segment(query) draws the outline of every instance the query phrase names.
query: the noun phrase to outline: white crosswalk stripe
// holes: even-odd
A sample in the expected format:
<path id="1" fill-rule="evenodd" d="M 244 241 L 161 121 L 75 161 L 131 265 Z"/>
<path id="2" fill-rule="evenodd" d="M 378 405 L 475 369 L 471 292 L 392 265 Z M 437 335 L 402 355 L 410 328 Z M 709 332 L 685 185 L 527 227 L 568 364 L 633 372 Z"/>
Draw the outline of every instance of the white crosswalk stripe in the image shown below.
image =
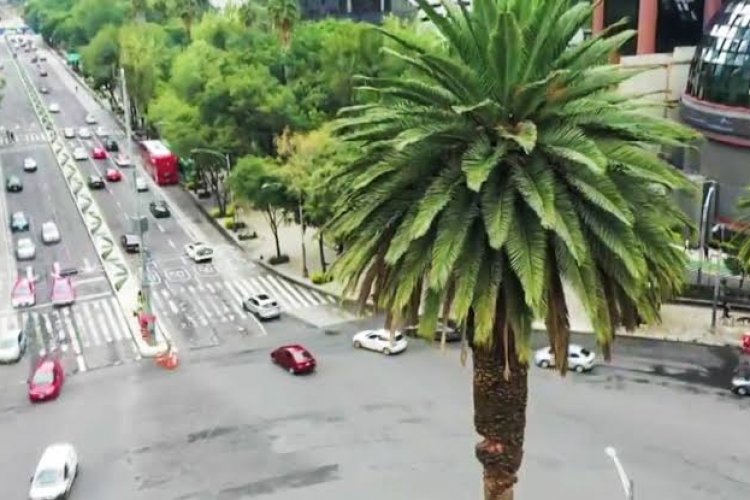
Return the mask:
<path id="1" fill-rule="evenodd" d="M 3 131 L 0 135 L 0 145 L 5 146 L 22 143 L 30 143 L 47 142 L 48 138 L 44 132 L 15 132 L 15 141 L 11 141 L 5 134 Z"/>

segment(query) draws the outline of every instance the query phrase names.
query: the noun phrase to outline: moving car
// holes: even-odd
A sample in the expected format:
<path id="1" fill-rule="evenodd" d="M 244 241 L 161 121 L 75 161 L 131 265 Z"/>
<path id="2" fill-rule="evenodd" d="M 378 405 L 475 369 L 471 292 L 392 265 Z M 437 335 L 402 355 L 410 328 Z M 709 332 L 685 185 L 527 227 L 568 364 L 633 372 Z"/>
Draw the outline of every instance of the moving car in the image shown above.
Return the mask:
<path id="1" fill-rule="evenodd" d="M 140 252 L 140 239 L 137 235 L 131 234 L 126 234 L 121 237 L 120 241 L 122 246 L 127 253 L 136 253 Z"/>
<path id="2" fill-rule="evenodd" d="M 41 86 L 39 90 L 41 94 L 48 94 L 49 92 L 49 91 L 48 87 L 44 86 Z"/>
<path id="3" fill-rule="evenodd" d="M 136 187 L 137 192 L 143 192 L 148 191 L 148 186 L 146 182 L 142 177 L 138 176 L 135 181 Z"/>
<path id="4" fill-rule="evenodd" d="M 88 154 L 85 149 L 86 148 L 80 147 L 76 147 L 73 152 L 73 156 L 76 161 L 84 161 L 88 159 Z"/>
<path id="5" fill-rule="evenodd" d="M 281 314 L 281 309 L 277 302 L 265 293 L 251 295 L 244 300 L 243 299 L 242 305 L 243 309 L 262 319 L 278 318 Z"/>
<path id="6" fill-rule="evenodd" d="M 16 247 L 16 255 L 18 260 L 31 260 L 35 258 L 35 246 L 33 242 L 30 238 L 25 237 L 18 239 Z"/>
<path id="7" fill-rule="evenodd" d="M 569 369 L 579 373 L 592 370 L 595 363 L 595 354 L 582 346 L 575 344 L 570 344 L 568 350 L 568 365 Z M 555 359 L 550 347 L 545 347 L 534 352 L 534 363 L 541 368 L 547 368 L 555 366 Z"/>
<path id="8" fill-rule="evenodd" d="M 292 344 L 279 347 L 270 353 L 271 361 L 293 374 L 312 373 L 316 367 L 316 361 L 312 354 L 304 347 L 298 344 Z"/>
<path id="9" fill-rule="evenodd" d="M 59 361 L 55 359 L 41 358 L 28 382 L 28 396 L 31 402 L 39 402 L 57 398 L 61 391 L 64 380 L 64 376 L 62 367 Z"/>
<path id="10" fill-rule="evenodd" d="M 109 134 L 108 132 L 104 127 L 100 126 L 95 129 L 95 135 L 101 138 L 106 138 Z"/>
<path id="11" fill-rule="evenodd" d="M 68 139 L 72 139 L 76 137 L 75 129 L 71 127 L 67 127 L 63 129 L 64 138 Z"/>
<path id="12" fill-rule="evenodd" d="M 61 235 L 59 230 L 55 222 L 51 221 L 47 221 L 42 224 L 41 235 L 42 242 L 45 244 L 52 244 L 57 243 L 61 241 Z"/>
<path id="13" fill-rule="evenodd" d="M 49 446 L 45 449 L 33 475 L 28 496 L 30 500 L 68 499 L 79 470 L 78 456 L 72 444 L 66 443 L 58 443 Z"/>
<path id="14" fill-rule="evenodd" d="M 40 68 L 40 73 L 39 73 L 41 77 L 47 77 L 48 75 L 47 70 L 43 68 L 41 70 Z"/>
<path id="15" fill-rule="evenodd" d="M 60 108 L 59 104 L 55 103 L 51 103 L 48 108 L 51 113 L 58 113 L 60 112 Z"/>
<path id="16" fill-rule="evenodd" d="M 21 192 L 23 189 L 23 184 L 21 180 L 18 176 L 12 175 L 6 180 L 6 190 L 9 192 Z"/>
<path id="17" fill-rule="evenodd" d="M 85 123 L 91 125 L 96 124 L 97 122 L 96 118 L 93 116 L 94 115 L 90 113 L 86 115 L 85 119 Z"/>
<path id="18" fill-rule="evenodd" d="M 12 363 L 20 361 L 26 350 L 28 341 L 26 336 L 22 329 L 14 333 L 4 333 L 0 338 L 0 363 Z"/>
<path id="19" fill-rule="evenodd" d="M 732 391 L 736 394 L 742 396 L 746 396 L 750 395 L 750 364 L 745 363 L 736 370 L 731 381 Z"/>
<path id="20" fill-rule="evenodd" d="M 105 188 L 105 183 L 102 177 L 98 175 L 90 175 L 87 182 L 88 188 L 96 190 Z"/>
<path id="21" fill-rule="evenodd" d="M 120 167 L 127 167 L 131 166 L 131 162 L 130 158 L 127 154 L 119 153 L 115 158 L 115 164 Z"/>
<path id="22" fill-rule="evenodd" d="M 107 138 L 103 140 L 103 144 L 105 149 L 110 152 L 118 152 L 119 150 L 119 146 L 117 142 L 113 139 L 109 138 Z"/>
<path id="23" fill-rule="evenodd" d="M 354 335 L 352 339 L 353 348 L 362 348 L 378 352 L 387 355 L 403 352 L 408 347 L 408 342 L 405 336 L 399 331 L 394 331 L 392 336 L 391 332 L 385 329 L 375 329 L 362 331 Z"/>
<path id="24" fill-rule="evenodd" d="M 20 211 L 12 213 L 10 225 L 12 232 L 20 232 L 29 230 L 30 224 L 24 212 Z"/>
<path id="25" fill-rule="evenodd" d="M 440 342 L 442 339 L 443 332 L 445 332 L 445 341 L 449 343 L 461 341 L 462 336 L 460 330 L 454 321 L 449 319 L 446 324 L 442 319 L 439 319 L 433 337 L 434 340 Z M 402 328 L 402 332 L 406 335 L 412 337 L 420 337 L 419 330 L 419 325 L 411 325 Z"/>
<path id="26" fill-rule="evenodd" d="M 94 147 L 92 151 L 92 157 L 97 160 L 105 159 L 107 158 L 107 154 L 104 148 L 98 147 Z"/>
<path id="27" fill-rule="evenodd" d="M 53 306 L 58 307 L 70 305 L 74 303 L 76 298 L 75 290 L 72 282 L 70 278 L 60 276 L 59 271 L 59 266 L 55 265 L 55 269 L 52 276 L 51 295 L 51 301 Z"/>
<path id="28" fill-rule="evenodd" d="M 207 245 L 201 242 L 193 242 L 185 245 L 184 249 L 187 256 L 197 263 L 204 262 L 208 262 L 212 261 L 213 257 L 213 250 Z"/>
<path id="29" fill-rule="evenodd" d="M 39 60 L 43 62 L 47 60 L 46 55 L 44 53 L 40 53 L 39 56 Z"/>
<path id="30" fill-rule="evenodd" d="M 80 127 L 78 131 L 78 134 L 79 138 L 91 138 L 91 132 L 89 128 L 87 127 Z"/>
<path id="31" fill-rule="evenodd" d="M 29 307 L 34 306 L 36 303 L 35 291 L 36 293 L 35 282 L 31 272 L 27 272 L 27 276 L 23 277 L 19 276 L 14 284 L 11 294 L 11 303 L 14 308 Z"/>
<path id="32" fill-rule="evenodd" d="M 118 182 L 122 180 L 122 175 L 120 171 L 118 169 L 114 168 L 109 168 L 106 172 L 106 180 L 110 182 Z"/>
<path id="33" fill-rule="evenodd" d="M 23 166 L 23 170 L 26 172 L 34 172 L 37 170 L 38 166 L 36 161 L 32 158 L 28 157 L 24 159 Z"/>
<path id="34" fill-rule="evenodd" d="M 171 213 L 168 206 L 166 202 L 162 200 L 153 201 L 149 204 L 149 208 L 152 214 L 156 218 L 165 218 L 170 217 Z"/>

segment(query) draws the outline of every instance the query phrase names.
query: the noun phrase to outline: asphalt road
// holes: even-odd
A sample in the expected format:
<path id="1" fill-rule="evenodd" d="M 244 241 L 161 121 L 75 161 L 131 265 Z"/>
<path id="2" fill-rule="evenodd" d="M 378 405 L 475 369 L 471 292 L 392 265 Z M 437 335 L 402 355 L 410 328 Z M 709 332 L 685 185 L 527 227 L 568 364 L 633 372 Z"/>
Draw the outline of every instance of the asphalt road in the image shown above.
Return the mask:
<path id="1" fill-rule="evenodd" d="M 3 131 L 0 136 L 0 161 L 2 165 L 3 199 L 0 203 L 3 226 L 0 236 L 4 260 L 2 306 L 0 310 L 0 326 L 4 332 L 14 332 L 21 328 L 26 328 L 32 343 L 28 355 L 31 365 L 40 354 L 53 353 L 60 355 L 69 371 L 74 372 L 135 360 L 138 356 L 108 282 L 101 268 L 96 252 L 65 183 L 64 179 L 28 98 L 4 39 L 0 45 L 0 59 L 4 66 L 3 75 L 6 83 L 3 91 L 1 126 L 15 131 L 16 141 L 10 144 Z M 54 262 L 65 268 L 74 268 L 79 272 L 73 279 L 78 301 L 73 307 L 57 309 L 51 306 L 51 275 Z M 11 287 L 17 276 L 25 274 L 30 265 L 36 277 L 36 306 L 22 310 L 12 310 L 10 301 Z M 29 261 L 17 261 L 15 254 L 16 241 L 22 237 L 30 237 L 36 245 L 36 257 Z M 41 227 L 44 221 L 55 221 L 60 231 L 63 241 L 52 245 L 44 245 L 41 240 Z M 22 210 L 30 221 L 30 231 L 10 234 L 9 214 Z M 3 181 L 11 175 L 17 175 L 23 180 L 24 190 L 19 193 L 5 192 Z M 35 173 L 22 172 L 23 159 L 34 158 L 39 165 Z"/>
<path id="2" fill-rule="evenodd" d="M 328 335 L 290 317 L 268 326 L 268 336 L 250 338 L 243 350 L 224 346 L 197 352 L 175 372 L 164 372 L 146 362 L 93 372 L 69 380 L 59 401 L 30 407 L 21 385 L 6 384 L 0 391 L 0 468 L 5 479 L 0 485 L 0 498 L 23 498 L 31 472 L 45 444 L 66 439 L 77 445 L 83 468 L 72 497 L 78 500 L 222 499 L 272 498 L 282 500 L 357 498 L 363 500 L 480 499 L 480 470 L 474 459 L 469 368 L 461 368 L 455 345 L 445 352 L 414 340 L 404 354 L 391 357 L 352 349 L 349 336 L 365 323 L 344 325 Z M 621 498 L 620 484 L 613 466 L 603 449 L 614 445 L 636 486 L 636 497 L 669 500 L 741 499 L 750 497 L 750 481 L 747 476 L 750 451 L 744 438 L 750 399 L 740 400 L 713 385 L 681 378 L 675 368 L 669 377 L 654 370 L 663 360 L 645 357 L 647 344 L 623 342 L 618 350 L 618 365 L 597 367 L 593 373 L 560 379 L 554 372 L 532 368 L 526 453 L 518 498 L 539 499 Z M 304 342 L 320 360 L 318 373 L 296 378 L 269 363 L 269 349 L 287 341 Z M 714 350 L 685 345 L 695 363 L 716 363 Z"/>
<path id="3" fill-rule="evenodd" d="M 241 300 L 252 293 L 267 292 L 279 301 L 284 311 L 317 326 L 350 320 L 354 317 L 335 307 L 334 300 L 271 274 L 253 264 L 245 255 L 224 240 L 218 231 L 210 225 L 181 188 L 177 186 L 158 187 L 149 179 L 149 192 L 135 194 L 132 181 L 133 168 L 123 168 L 124 180 L 119 183 L 108 183 L 105 190 L 94 191 L 94 197 L 115 237 L 130 231 L 129 213 L 134 213 L 136 200 L 147 214 L 150 228 L 146 236 L 148 252 L 147 278 L 151 286 L 152 303 L 157 315 L 180 347 L 193 350 L 214 347 L 230 342 L 243 342 L 248 335 L 265 335 L 264 326 L 241 310 Z M 32 65 L 28 56 L 20 59 L 28 74 L 52 90 L 44 99 L 48 104 L 58 103 L 62 112 L 53 115 L 58 129 L 84 126 L 86 114 L 92 114 L 99 122 L 91 127 L 102 126 L 117 140 L 122 151 L 127 151 L 125 135 L 111 116 L 73 79 L 58 56 L 48 51 L 47 61 Z M 195 264 L 184 254 L 184 246 L 194 240 L 210 243 L 216 252 L 214 262 L 210 264 Z M 76 162 L 84 176 L 92 174 L 103 176 L 108 168 L 117 168 L 112 159 Z M 172 210 L 172 218 L 156 219 L 146 209 L 153 199 L 166 199 Z M 68 140 L 71 147 L 81 146 L 90 151 L 96 146 L 102 146 L 101 137 Z M 139 257 L 131 256 L 129 262 L 133 271 L 139 273 L 140 263 Z M 48 70 L 48 78 L 37 77 L 40 65 Z M 134 161 L 138 161 L 138 146 L 133 144 Z M 146 171 L 137 166 L 138 175 L 147 178 Z"/>

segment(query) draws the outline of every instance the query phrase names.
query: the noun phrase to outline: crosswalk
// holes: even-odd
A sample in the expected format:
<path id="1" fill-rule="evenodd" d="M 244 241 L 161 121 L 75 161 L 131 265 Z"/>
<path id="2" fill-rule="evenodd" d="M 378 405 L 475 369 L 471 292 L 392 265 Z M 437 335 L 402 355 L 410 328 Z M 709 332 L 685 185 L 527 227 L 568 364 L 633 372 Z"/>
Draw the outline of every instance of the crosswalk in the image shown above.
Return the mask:
<path id="1" fill-rule="evenodd" d="M 132 339 L 126 322 L 114 296 L 101 299 L 79 302 L 70 307 L 58 308 L 48 308 L 31 311 L 16 311 L 0 316 L 0 329 L 4 332 L 12 332 L 24 329 L 29 339 L 30 346 L 41 355 L 57 351 L 83 357 L 84 369 L 87 357 L 95 356 L 97 348 L 116 352 L 121 359 L 113 359 L 112 362 L 123 362 L 140 358 L 137 348 Z"/>
<path id="2" fill-rule="evenodd" d="M 167 287 L 156 287 L 152 290 L 151 299 L 155 310 L 161 315 L 181 315 L 194 324 L 204 326 L 216 322 L 232 322 L 240 316 L 246 314 L 242 308 L 242 301 L 252 294 L 265 293 L 276 299 L 283 311 L 287 312 L 325 305 L 335 305 L 337 299 L 292 283 L 270 274 L 265 274 L 249 278 L 208 282 L 192 282 L 180 285 L 171 285 Z"/>
<path id="3" fill-rule="evenodd" d="M 41 132 L 27 132 L 29 133 L 17 132 L 15 134 L 15 141 L 12 141 L 3 133 L 0 134 L 0 146 L 7 146 L 22 143 L 40 143 L 47 142 L 47 137 L 45 133 L 40 131 Z"/>

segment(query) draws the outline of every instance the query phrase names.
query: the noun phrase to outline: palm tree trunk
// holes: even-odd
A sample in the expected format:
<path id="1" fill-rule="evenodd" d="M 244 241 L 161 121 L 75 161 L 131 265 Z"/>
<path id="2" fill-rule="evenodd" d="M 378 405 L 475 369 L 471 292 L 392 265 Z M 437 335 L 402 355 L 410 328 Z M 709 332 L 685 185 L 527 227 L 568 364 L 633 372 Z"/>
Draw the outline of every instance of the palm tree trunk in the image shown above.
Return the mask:
<path id="1" fill-rule="evenodd" d="M 327 272 L 327 263 L 325 257 L 324 244 L 324 240 L 322 232 L 318 236 L 318 244 L 320 260 L 321 268 L 323 273 Z"/>
<path id="2" fill-rule="evenodd" d="M 526 418 L 527 392 L 527 366 L 519 363 L 515 351 L 512 331 L 507 331 L 506 341 L 502 342 L 503 334 L 493 336 L 499 345 L 485 347 L 472 345 L 473 361 L 473 375 L 474 416 L 475 430 L 485 439 L 476 445 L 475 452 L 477 458 L 484 468 L 484 500 L 513 500 L 513 489 L 522 460 Z"/>

